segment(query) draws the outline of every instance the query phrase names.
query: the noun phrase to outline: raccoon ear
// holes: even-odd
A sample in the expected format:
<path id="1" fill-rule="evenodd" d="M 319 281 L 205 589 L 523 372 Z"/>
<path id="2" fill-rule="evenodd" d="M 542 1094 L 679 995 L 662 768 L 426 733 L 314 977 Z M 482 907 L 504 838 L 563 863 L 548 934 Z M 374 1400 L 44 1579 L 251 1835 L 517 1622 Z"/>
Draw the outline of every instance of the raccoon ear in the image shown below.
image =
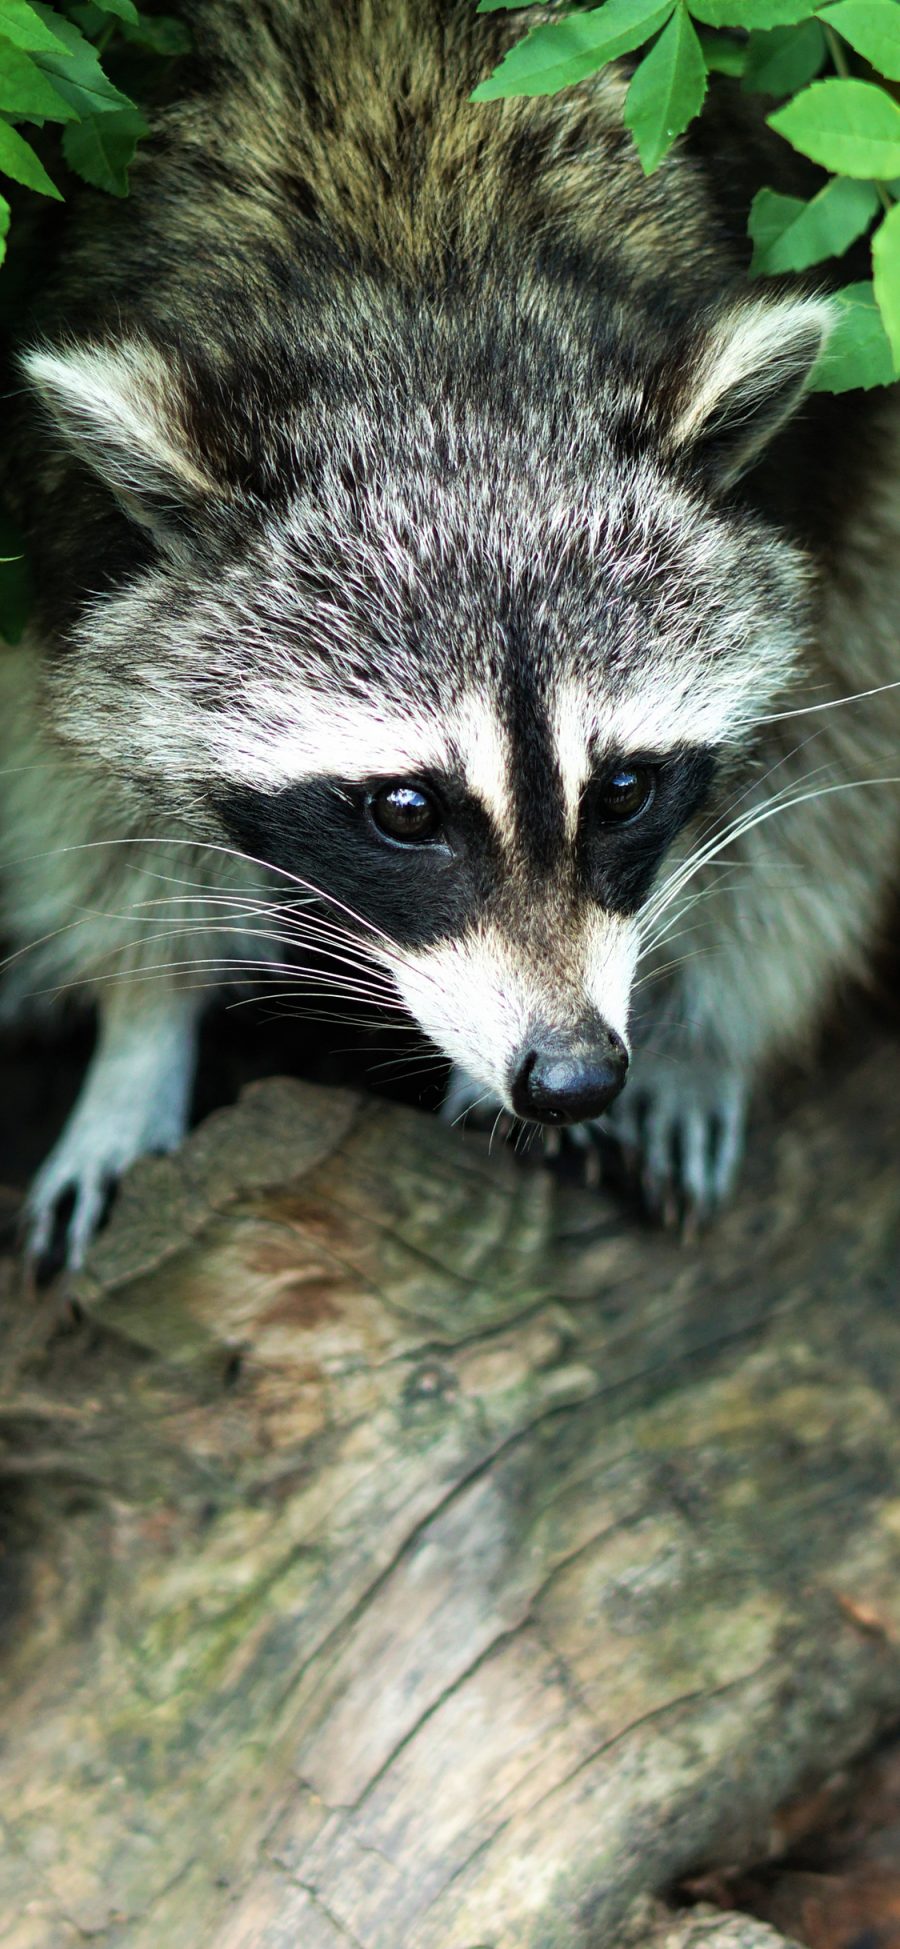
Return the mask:
<path id="1" fill-rule="evenodd" d="M 186 518 L 216 491 L 216 485 L 192 449 L 188 428 L 188 394 L 178 371 L 147 341 L 133 340 L 113 346 L 97 344 L 34 350 L 23 357 L 24 372 L 69 446 L 102 479 L 131 518 L 152 530 L 162 543 L 175 543 Z"/>
<path id="2" fill-rule="evenodd" d="M 674 448 L 686 452 L 717 486 L 728 489 L 750 467 L 799 405 L 834 320 L 834 310 L 825 299 L 802 299 L 753 302 L 736 307 L 715 325 L 681 400 L 670 437 Z"/>

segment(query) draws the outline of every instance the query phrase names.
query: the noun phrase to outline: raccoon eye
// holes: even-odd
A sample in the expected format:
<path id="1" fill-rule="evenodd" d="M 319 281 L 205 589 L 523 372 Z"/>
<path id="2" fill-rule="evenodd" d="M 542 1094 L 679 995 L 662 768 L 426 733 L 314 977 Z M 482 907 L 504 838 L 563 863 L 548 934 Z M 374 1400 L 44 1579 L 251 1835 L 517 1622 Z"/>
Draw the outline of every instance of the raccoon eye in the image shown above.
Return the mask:
<path id="1" fill-rule="evenodd" d="M 371 796 L 368 802 L 371 819 L 380 833 L 394 841 L 407 844 L 426 843 L 437 837 L 442 825 L 440 812 L 431 796 L 419 787 L 411 784 L 397 783 L 382 788 Z"/>
<path id="2" fill-rule="evenodd" d="M 594 799 L 595 810 L 601 821 L 611 823 L 623 823 L 635 819 L 648 807 L 655 793 L 656 775 L 652 767 L 645 765 L 623 766 L 612 771 L 598 783 Z"/>

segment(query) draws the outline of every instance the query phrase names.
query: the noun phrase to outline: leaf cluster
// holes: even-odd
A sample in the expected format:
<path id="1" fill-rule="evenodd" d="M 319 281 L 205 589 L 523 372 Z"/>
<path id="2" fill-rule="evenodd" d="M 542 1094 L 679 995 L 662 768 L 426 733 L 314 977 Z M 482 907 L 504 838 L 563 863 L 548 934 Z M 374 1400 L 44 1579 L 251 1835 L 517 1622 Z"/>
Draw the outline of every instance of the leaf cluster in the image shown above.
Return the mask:
<path id="1" fill-rule="evenodd" d="M 109 75 L 106 56 L 131 46 L 146 58 L 179 54 L 190 44 L 185 27 L 175 19 L 142 16 L 133 0 L 65 0 L 53 7 L 38 0 L 0 0 L 0 176 L 46 197 L 63 200 L 59 183 L 68 168 L 92 185 L 121 197 L 128 193 L 128 169 L 147 126 L 138 104 Z M 0 194 L 0 262 L 5 254 L 10 221 L 10 200 Z"/>
<path id="2" fill-rule="evenodd" d="M 726 74 L 744 88 L 775 100 L 766 117 L 775 133 L 826 173 L 826 181 L 808 201 L 764 188 L 754 198 L 748 219 L 754 275 L 811 272 L 870 235 L 872 277 L 838 289 L 839 319 L 813 377 L 819 389 L 835 391 L 886 384 L 900 375 L 900 201 L 900 0 L 669 0 L 604 0 L 599 7 L 562 7 L 514 43 L 494 72 L 474 90 L 473 101 L 552 94 L 583 81 L 625 54 L 635 63 L 623 109 L 644 169 L 650 175 L 703 107 L 711 78 Z M 479 0 L 479 13 L 532 4 L 535 0 Z"/>
<path id="3" fill-rule="evenodd" d="M 128 191 L 128 170 L 147 124 L 133 94 L 144 97 L 160 74 L 159 62 L 186 51 L 191 41 L 179 19 L 140 13 L 133 0 L 61 0 L 55 7 L 38 0 L 0 0 L 0 178 L 9 195 L 0 194 L 0 265 L 5 258 L 11 221 L 11 195 L 20 200 L 22 190 L 63 202 L 67 172 L 73 172 L 93 186 L 122 198 Z M 29 568 L 16 527 L 5 509 L 0 508 L 0 634 L 7 642 L 18 642 L 27 619 L 31 600 Z M 133 74 L 138 85 L 123 87 L 120 82 Z M 26 252 L 26 277 L 31 252 Z M 15 279 L 11 286 L 15 306 Z"/>

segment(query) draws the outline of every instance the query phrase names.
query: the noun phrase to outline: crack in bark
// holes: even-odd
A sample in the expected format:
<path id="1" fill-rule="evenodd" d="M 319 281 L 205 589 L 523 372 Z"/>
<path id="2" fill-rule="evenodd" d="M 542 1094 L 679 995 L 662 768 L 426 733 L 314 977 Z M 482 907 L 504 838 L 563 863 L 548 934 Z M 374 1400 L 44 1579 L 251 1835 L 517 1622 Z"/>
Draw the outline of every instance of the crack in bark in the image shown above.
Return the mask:
<path id="1" fill-rule="evenodd" d="M 366 1945 L 337 1917 L 314 1886 L 291 1874 L 289 1870 L 285 1870 L 289 1878 L 296 1887 L 306 1894 L 309 1899 L 322 1914 L 344 1941 L 351 1945 L 351 1949 L 366 1949 Z"/>
<path id="2" fill-rule="evenodd" d="M 718 1687 L 696 1688 L 639 1716 L 586 1754 L 562 1777 L 530 1804 L 527 1812 L 531 1816 L 569 1786 L 598 1760 L 635 1732 L 669 1714 L 677 1713 L 690 1704 L 722 1697 L 759 1677 L 769 1668 L 778 1669 L 779 1660 L 767 1658 L 761 1665 Z M 499 1823 L 492 1833 L 477 1844 L 441 1885 L 429 1903 L 427 1913 L 443 1900 L 448 1890 L 466 1873 L 473 1863 L 486 1853 L 507 1830 L 515 1815 Z"/>

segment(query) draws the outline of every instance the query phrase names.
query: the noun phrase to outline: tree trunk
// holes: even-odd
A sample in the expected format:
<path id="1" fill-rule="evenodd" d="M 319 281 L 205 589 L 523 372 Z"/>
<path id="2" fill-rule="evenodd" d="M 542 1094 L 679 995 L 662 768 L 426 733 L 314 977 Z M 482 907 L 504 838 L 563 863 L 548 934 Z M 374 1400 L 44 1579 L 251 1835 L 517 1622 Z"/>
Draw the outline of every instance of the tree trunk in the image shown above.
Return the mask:
<path id="1" fill-rule="evenodd" d="M 756 1136 L 742 1197 L 713 1233 L 689 1247 L 641 1229 L 606 1196 L 567 1188 L 415 1113 L 281 1081 L 257 1085 L 198 1130 L 178 1157 L 137 1167 L 79 1289 L 83 1318 L 69 1327 L 8 1285 L 0 1408 L 3 1489 L 0 1933 L 5 1949 L 60 1949 L 89 1940 L 117 1949 L 765 1949 L 778 1939 L 763 1924 L 657 1906 L 685 1872 L 766 1856 L 777 1812 L 900 1717 L 900 1362 L 897 1048 L 885 1042 Z"/>

